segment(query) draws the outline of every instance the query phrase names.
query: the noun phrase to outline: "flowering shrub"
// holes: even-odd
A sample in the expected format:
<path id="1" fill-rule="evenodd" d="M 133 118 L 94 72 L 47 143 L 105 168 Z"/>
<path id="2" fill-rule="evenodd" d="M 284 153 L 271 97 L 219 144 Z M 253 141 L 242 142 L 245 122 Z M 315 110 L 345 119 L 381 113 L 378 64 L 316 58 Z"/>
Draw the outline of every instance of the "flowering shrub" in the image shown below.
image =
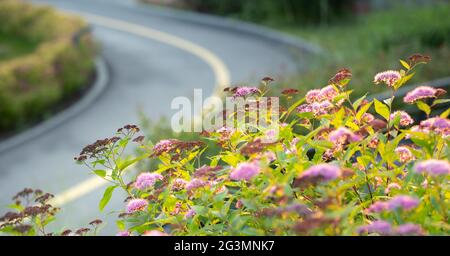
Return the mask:
<path id="1" fill-rule="evenodd" d="M 50 200 L 55 196 L 38 189 L 34 190 L 29 188 L 26 188 L 19 192 L 12 198 L 15 202 L 10 207 L 16 211 L 7 212 L 4 216 L 0 217 L 0 234 L 5 233 L 13 235 L 40 235 L 44 236 L 61 235 L 61 236 L 74 235 L 81 236 L 90 234 L 94 236 L 101 225 L 102 221 L 98 219 L 91 221 L 89 224 L 92 228 L 80 228 L 74 231 L 67 229 L 60 232 L 49 232 L 46 228 L 49 224 L 55 220 L 55 216 L 59 210 L 59 208 L 54 207 L 50 204 Z"/>
<path id="2" fill-rule="evenodd" d="M 439 99 L 446 91 L 435 88 L 433 94 L 419 92 L 420 88 L 408 94 L 403 101 L 415 104 L 428 115 L 426 120 L 418 122 L 406 112 L 391 109 L 395 98 L 367 100 L 365 96 L 352 100 L 349 84 L 352 76 L 350 70 L 342 69 L 331 79 L 326 87 L 307 92 L 306 96 L 285 107 L 280 107 L 282 113 L 276 123 L 279 128 L 278 139 L 267 144 L 260 139 L 273 133 L 269 130 L 260 129 L 251 132 L 226 126 L 212 132 L 202 132 L 201 137 L 219 144 L 221 151 L 209 157 L 208 162 L 198 160 L 208 149 L 202 141 L 186 141 L 175 139 L 162 140 L 153 145 L 140 135 L 140 129 L 134 125 L 128 125 L 118 130 L 115 137 L 100 140 L 84 148 L 76 160 L 90 168 L 92 172 L 111 183 L 98 205 L 102 210 L 110 199 L 113 191 L 119 187 L 129 194 L 118 220 L 119 235 L 341 235 L 433 235 L 449 233 L 450 167 L 449 158 L 450 108 L 435 117 L 430 117 L 431 108 L 448 100 Z M 413 76 L 415 67 L 425 61 L 401 61 L 404 68 L 398 71 L 386 71 L 375 76 L 374 82 L 395 92 Z M 158 160 L 158 167 L 142 172 L 135 180 L 125 181 L 124 173 L 133 165 L 149 159 Z M 269 81 L 265 81 L 264 88 L 228 89 L 231 94 L 256 95 L 257 99 L 267 93 Z M 124 155 L 125 149 L 131 143 L 136 143 L 139 149 L 135 155 Z M 296 89 L 283 90 L 283 97 L 292 98 L 300 92 Z"/>
<path id="3" fill-rule="evenodd" d="M 90 33 L 86 33 L 88 26 L 83 20 L 73 17 L 67 17 L 48 7 L 35 6 L 27 1 L 13 0 L 1 0 L 0 5 L 0 29 L 2 36 L 7 38 L 12 37 L 26 45 L 33 45 L 32 50 L 26 54 L 10 59 L 0 60 L 0 134 L 7 135 L 40 122 L 50 114 L 53 114 L 80 96 L 87 88 L 94 72 L 94 59 L 97 49 Z"/>

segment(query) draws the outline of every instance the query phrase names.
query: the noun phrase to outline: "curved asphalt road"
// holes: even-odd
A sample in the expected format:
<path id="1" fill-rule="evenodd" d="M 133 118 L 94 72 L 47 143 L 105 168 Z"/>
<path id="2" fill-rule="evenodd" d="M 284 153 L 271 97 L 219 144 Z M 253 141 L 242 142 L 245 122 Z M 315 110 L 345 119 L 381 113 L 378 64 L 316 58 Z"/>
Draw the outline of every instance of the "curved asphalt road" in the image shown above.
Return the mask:
<path id="1" fill-rule="evenodd" d="M 129 123 L 139 123 L 138 110 L 142 110 L 151 120 L 156 120 L 163 115 L 170 116 L 174 111 L 170 109 L 171 100 L 178 96 L 192 96 L 194 88 L 202 88 L 204 97 L 212 93 L 216 78 L 211 68 L 202 60 L 188 52 L 160 42 L 118 30 L 93 24 L 94 34 L 102 46 L 102 54 L 109 66 L 111 75 L 108 87 L 102 96 L 86 111 L 48 133 L 0 155 L 0 213 L 4 213 L 6 207 L 14 193 L 25 187 L 38 188 L 54 194 L 58 194 L 93 176 L 84 168 L 73 163 L 73 158 L 83 146 L 100 138 L 111 136 L 117 128 Z M 296 71 L 299 66 L 297 61 L 290 57 L 290 52 L 278 45 L 247 35 L 183 21 L 159 14 L 158 10 L 150 6 L 143 6 L 130 0 L 40 0 L 34 2 L 50 4 L 56 7 L 73 12 L 83 12 L 141 25 L 182 38 L 207 49 L 219 57 L 228 69 L 233 84 L 257 82 L 264 76 L 278 77 Z M 116 233 L 115 223 L 116 213 L 108 214 L 113 210 L 122 208 L 124 196 L 115 191 L 112 200 L 103 213 L 99 212 L 97 206 L 105 188 L 101 187 L 86 195 L 64 205 L 57 221 L 52 224 L 53 228 L 61 228 L 66 227 L 74 229 L 85 225 L 93 219 L 100 218 L 107 222 L 101 233 L 111 235 Z"/>

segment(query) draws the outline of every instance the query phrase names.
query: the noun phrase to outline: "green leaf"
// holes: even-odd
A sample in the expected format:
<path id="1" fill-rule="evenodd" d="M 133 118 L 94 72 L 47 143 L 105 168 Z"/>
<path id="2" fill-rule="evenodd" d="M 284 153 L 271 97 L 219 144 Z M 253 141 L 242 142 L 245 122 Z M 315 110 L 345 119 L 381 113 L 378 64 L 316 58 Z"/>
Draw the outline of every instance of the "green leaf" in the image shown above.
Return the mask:
<path id="1" fill-rule="evenodd" d="M 450 108 L 447 109 L 447 110 L 442 113 L 441 113 L 440 117 L 443 118 L 447 118 L 450 114 Z"/>
<path id="2" fill-rule="evenodd" d="M 415 72 L 414 72 L 410 74 L 402 77 L 394 86 L 394 88 L 397 90 L 398 89 L 409 81 L 415 74 Z"/>
<path id="3" fill-rule="evenodd" d="M 119 220 L 117 221 L 116 222 L 117 228 L 121 231 L 126 230 L 126 226 L 123 220 Z"/>
<path id="4" fill-rule="evenodd" d="M 104 207 L 107 205 L 110 200 L 112 196 L 112 194 L 114 190 L 117 186 L 116 185 L 112 185 L 105 189 L 103 196 L 99 203 L 99 210 L 102 211 L 103 211 Z"/>
<path id="5" fill-rule="evenodd" d="M 367 93 L 355 101 L 352 105 L 354 110 L 358 109 L 358 108 L 364 99 L 366 98 L 367 94 Z"/>
<path id="6" fill-rule="evenodd" d="M 368 110 L 372 105 L 374 103 L 372 102 L 369 103 L 361 107 L 359 111 L 357 112 L 356 117 L 357 120 L 360 121 L 362 117 Z"/>
<path id="7" fill-rule="evenodd" d="M 374 99 L 375 109 L 375 111 L 379 114 L 384 118 L 387 120 L 389 120 L 390 111 L 388 106 L 384 104 L 376 99 Z"/>
<path id="8" fill-rule="evenodd" d="M 101 170 L 97 169 L 99 170 L 93 170 L 93 173 L 100 177 L 104 178 L 106 176 L 106 172 L 105 170 Z"/>
<path id="9" fill-rule="evenodd" d="M 429 106 L 425 103 L 423 101 L 419 101 L 415 104 L 417 104 L 417 107 L 428 115 L 431 113 L 431 109 L 430 106 Z"/>
<path id="10" fill-rule="evenodd" d="M 400 62 L 404 68 L 405 67 L 408 71 L 410 69 L 410 65 L 406 62 L 402 60 L 400 60 Z"/>
<path id="11" fill-rule="evenodd" d="M 342 125 L 344 117 L 345 117 L 345 110 L 346 109 L 342 108 L 337 112 L 335 113 L 333 121 L 330 123 L 332 123 L 334 127 L 340 127 Z"/>
<path id="12" fill-rule="evenodd" d="M 290 106 L 287 112 L 283 113 L 284 114 L 280 117 L 283 118 L 286 116 L 289 116 L 292 111 L 293 111 L 301 104 L 305 101 L 305 98 L 303 98 L 299 100 Z"/>
<path id="13" fill-rule="evenodd" d="M 235 156 L 231 154 L 227 155 L 224 155 L 222 158 L 223 161 L 232 166 L 236 166 L 239 161 L 239 159 Z"/>
<path id="14" fill-rule="evenodd" d="M 50 223 L 56 220 L 56 217 L 52 216 L 50 216 L 41 223 L 43 226 L 46 226 Z"/>
<path id="15" fill-rule="evenodd" d="M 432 105 L 434 106 L 440 104 L 450 102 L 450 99 L 438 99 L 434 101 Z"/>
<path id="16" fill-rule="evenodd" d="M 395 126 L 393 127 L 398 127 L 399 124 L 401 119 L 401 115 L 402 114 L 398 113 L 394 116 L 394 118 L 390 120 L 389 126 L 391 127 Z"/>

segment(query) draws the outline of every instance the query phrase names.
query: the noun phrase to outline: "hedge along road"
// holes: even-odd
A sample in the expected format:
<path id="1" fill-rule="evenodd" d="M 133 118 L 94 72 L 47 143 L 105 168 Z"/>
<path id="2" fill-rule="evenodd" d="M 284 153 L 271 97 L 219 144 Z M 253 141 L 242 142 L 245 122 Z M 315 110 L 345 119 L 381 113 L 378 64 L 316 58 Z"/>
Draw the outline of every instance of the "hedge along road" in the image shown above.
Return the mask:
<path id="1" fill-rule="evenodd" d="M 301 61 L 292 58 L 289 50 L 270 42 L 238 32 L 181 20 L 158 14 L 158 10 L 129 1 L 81 0 L 76 1 L 64 0 L 47 0 L 34 2 L 50 4 L 58 8 L 84 16 L 93 25 L 93 33 L 102 46 L 102 55 L 109 65 L 110 82 L 104 93 L 87 109 L 73 118 L 48 132 L 0 155 L 0 213 L 4 213 L 11 197 L 19 190 L 25 187 L 38 188 L 57 195 L 55 202 L 62 208 L 57 221 L 52 224 L 52 228 L 76 228 L 88 225 L 91 220 L 99 218 L 107 222 L 101 233 L 111 235 L 116 232 L 115 221 L 117 214 L 110 211 L 124 209 L 124 195 L 117 191 L 109 204 L 101 214 L 96 206 L 102 195 L 105 184 L 99 181 L 85 168 L 74 163 L 73 158 L 84 146 L 98 139 L 111 136 L 117 128 L 129 123 L 139 123 L 138 111 L 142 111 L 148 117 L 155 121 L 162 116 L 170 116 L 177 110 L 171 110 L 170 105 L 172 99 L 178 96 L 192 96 L 194 88 L 202 88 L 204 96 L 212 95 L 216 85 L 227 85 L 230 80 L 234 84 L 251 82 L 255 83 L 264 76 L 278 77 L 297 70 Z"/>

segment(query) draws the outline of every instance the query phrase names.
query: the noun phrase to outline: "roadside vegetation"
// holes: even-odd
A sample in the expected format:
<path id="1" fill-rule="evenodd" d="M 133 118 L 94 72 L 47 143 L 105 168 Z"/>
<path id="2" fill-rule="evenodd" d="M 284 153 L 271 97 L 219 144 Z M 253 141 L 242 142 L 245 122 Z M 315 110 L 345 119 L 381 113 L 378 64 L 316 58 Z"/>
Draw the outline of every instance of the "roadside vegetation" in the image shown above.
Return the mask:
<path id="1" fill-rule="evenodd" d="M 303 56 L 301 62 L 308 62 L 298 74 L 284 78 L 286 83 L 280 87 L 295 87 L 303 92 L 327 82 L 329 74 L 333 73 L 342 68 L 349 68 L 355 76 L 354 85 L 355 94 L 361 95 L 367 92 L 379 92 L 386 89 L 379 86 L 372 86 L 368 82 L 374 72 L 386 66 L 393 69 L 398 67 L 398 58 L 407 58 L 411 53 L 418 52 L 425 53 L 433 58 L 433 68 L 426 66 L 412 82 L 422 82 L 444 77 L 450 76 L 450 70 L 447 63 L 450 57 L 450 3 L 446 1 L 429 1 L 435 4 L 423 5 L 403 5 L 389 1 L 390 8 L 377 10 L 370 12 L 354 13 L 356 1 L 349 0 L 333 1 L 280 0 L 246 1 L 230 0 L 222 1 L 196 0 L 174 1 L 142 0 L 148 2 L 168 5 L 174 7 L 239 19 L 267 26 L 272 28 L 304 39 L 319 46 L 324 50 L 323 55 Z"/>
<path id="2" fill-rule="evenodd" d="M 305 71 L 290 79 L 288 84 L 296 84 L 298 89 L 304 90 L 315 87 L 318 83 L 323 85 L 328 79 L 327 74 L 335 72 L 339 69 L 344 67 L 350 69 L 354 75 L 355 93 L 361 95 L 367 92 L 380 92 L 386 89 L 382 87 L 370 85 L 370 79 L 374 72 L 384 67 L 394 69 L 398 67 L 398 57 L 405 58 L 414 52 L 423 52 L 432 57 L 433 65 L 427 66 L 420 70 L 412 82 L 417 83 L 450 76 L 450 70 L 447 63 L 450 58 L 450 20 L 445 17 L 450 17 L 450 4 L 441 4 L 443 5 L 429 6 L 420 8 L 414 7 L 400 7 L 390 10 L 376 12 L 358 17 L 351 23 L 339 23 L 335 25 L 303 28 L 296 26 L 279 26 L 278 29 L 301 37 L 320 46 L 325 50 L 323 56 L 315 56 L 309 60 Z"/>
<path id="3" fill-rule="evenodd" d="M 64 16 L 49 8 L 35 6 L 18 0 L 1 0 L 0 6 L 0 136 L 6 136 L 41 121 L 69 104 L 81 95 L 93 77 L 95 46 L 89 33 L 85 33 L 88 25 L 78 18 Z"/>
<path id="4" fill-rule="evenodd" d="M 262 101 L 264 96 L 291 98 L 292 102 L 282 107 L 281 115 L 276 118 L 260 115 L 256 117 L 266 119 L 268 126 L 248 126 L 247 119 L 264 110 L 271 116 L 275 110 L 272 106 L 267 109 L 243 109 L 246 118 L 236 119 L 236 111 L 217 113 L 219 118 L 234 120 L 234 127 L 224 126 L 194 134 L 201 139 L 167 137 L 153 143 L 142 134 L 138 125 L 127 125 L 118 129 L 112 137 L 99 140 L 83 148 L 75 160 L 93 174 L 107 181 L 111 185 L 106 188 L 98 206 L 101 212 L 117 190 L 125 191 L 126 197 L 122 209 L 116 209 L 118 236 L 217 235 L 364 235 L 401 236 L 447 235 L 450 231 L 449 221 L 450 133 L 449 108 L 435 116 L 430 114 L 431 109 L 448 101 L 445 90 L 423 86 L 415 88 L 402 98 L 391 97 L 383 101 L 357 97 L 352 92 L 352 73 L 344 68 L 329 79 L 326 86 L 308 91 L 305 96 L 292 87 L 281 95 L 273 94 L 270 83 L 263 91 L 255 87 L 238 87 L 227 91 L 234 97 Z M 95 235 L 102 224 L 102 220 L 93 220 L 89 227 L 50 231 L 45 228 L 55 217 L 58 209 L 51 206 L 52 195 L 39 190 L 25 189 L 13 198 L 12 210 L 0 218 L 0 232 L 16 235 Z M 430 60 L 428 56 L 414 55 L 400 63 L 404 66 L 398 70 L 387 70 L 374 75 L 369 82 L 383 87 L 394 94 L 413 77 L 418 67 Z M 397 100 L 418 108 L 427 115 L 427 120 L 417 121 L 406 112 L 392 107 Z M 134 179 L 124 174 L 137 163 L 147 162 L 148 158 L 159 163 L 155 166 L 144 165 L 137 168 L 142 172 Z M 204 139 L 215 145 L 215 153 L 207 152 L 210 148 Z M 130 147 L 137 150 L 135 154 L 126 153 Z"/>

